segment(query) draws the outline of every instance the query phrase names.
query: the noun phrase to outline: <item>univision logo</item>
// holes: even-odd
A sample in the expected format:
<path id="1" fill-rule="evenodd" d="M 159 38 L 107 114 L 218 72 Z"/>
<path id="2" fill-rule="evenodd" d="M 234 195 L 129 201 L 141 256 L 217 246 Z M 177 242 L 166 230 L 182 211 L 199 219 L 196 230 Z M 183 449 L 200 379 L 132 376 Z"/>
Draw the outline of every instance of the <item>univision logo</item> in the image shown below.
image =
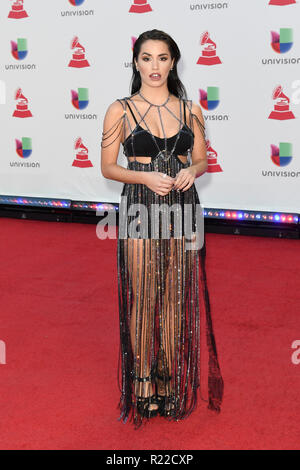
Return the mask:
<path id="1" fill-rule="evenodd" d="M 285 54 L 291 50 L 293 46 L 293 28 L 280 28 L 279 32 L 277 31 L 271 31 L 271 46 L 274 52 L 280 55 Z M 292 64 L 298 64 L 300 61 L 300 57 L 296 58 L 284 58 L 262 59 L 262 64 L 265 65 Z"/>
<path id="2" fill-rule="evenodd" d="M 13 57 L 17 60 L 23 60 L 27 57 L 28 51 L 27 43 L 27 39 L 23 38 L 18 38 L 17 41 L 11 41 L 11 52 Z"/>
<path id="3" fill-rule="evenodd" d="M 273 164 L 280 168 L 288 166 L 291 162 L 293 158 L 292 144 L 289 142 L 280 142 L 279 145 L 271 144 L 271 153 L 270 157 Z M 300 175 L 300 171 L 293 171 L 271 170 L 267 171 L 262 169 L 262 176 L 275 177 L 285 177 L 298 178 Z"/>
<path id="4" fill-rule="evenodd" d="M 76 90 L 71 90 L 71 102 L 75 109 L 81 111 L 88 107 L 89 103 L 89 92 L 88 88 L 79 88 Z M 65 114 L 65 119 L 76 120 L 98 120 L 98 115 L 94 113 L 87 114 L 82 112 L 76 114 L 72 113 Z"/>
<path id="5" fill-rule="evenodd" d="M 85 1 L 86 0 L 69 0 L 69 3 L 74 6 L 78 6 L 82 5 Z"/>
<path id="6" fill-rule="evenodd" d="M 220 104 L 219 93 L 219 87 L 211 86 L 207 86 L 207 90 L 203 89 L 199 89 L 199 103 L 202 108 L 207 111 L 212 111 L 216 109 Z M 229 115 L 213 114 L 215 115 L 205 115 L 204 118 L 206 120 L 229 120 Z"/>
<path id="7" fill-rule="evenodd" d="M 207 86 L 207 90 L 201 89 L 199 90 L 200 98 L 200 105 L 206 110 L 213 110 L 217 108 L 220 102 L 219 97 L 219 88 L 217 87 L 213 87 L 209 86 L 208 88 Z"/>
<path id="8" fill-rule="evenodd" d="M 16 41 L 12 40 L 11 43 L 11 53 L 13 58 L 17 61 L 22 61 L 27 58 L 28 52 L 27 38 L 18 38 Z M 8 70 L 12 70 L 36 69 L 36 64 L 21 64 L 15 65 L 9 64 L 5 64 L 5 69 Z"/>
<path id="9" fill-rule="evenodd" d="M 134 46 L 137 39 L 137 37 L 133 36 L 131 38 L 131 49 L 133 53 Z"/>
<path id="10" fill-rule="evenodd" d="M 29 137 L 23 137 L 20 139 L 15 139 L 16 148 L 16 152 L 17 154 L 21 159 L 22 160 L 14 161 L 10 161 L 10 163 L 9 163 L 11 167 L 18 167 L 22 168 L 25 167 L 36 168 L 40 168 L 40 164 L 39 162 L 27 161 L 27 160 L 32 154 L 32 139 Z"/>
<path id="11" fill-rule="evenodd" d="M 87 88 L 78 88 L 77 92 L 76 90 L 71 90 L 72 102 L 73 106 L 77 109 L 80 110 L 84 109 L 88 106 L 89 102 L 89 93 Z"/>
<path id="12" fill-rule="evenodd" d="M 274 164 L 280 167 L 281 167 L 289 165 L 292 160 L 292 143 L 282 142 L 278 146 L 271 144 L 271 159 Z"/>
<path id="13" fill-rule="evenodd" d="M 62 11 L 61 12 L 61 16 L 65 17 L 84 16 L 93 16 L 94 14 L 94 10 L 92 9 L 89 10 L 85 9 L 76 9 L 78 8 L 74 9 Z M 73 7 L 77 7 L 82 5 L 85 1 L 86 0 L 68 0 L 68 1 Z"/>
<path id="14" fill-rule="evenodd" d="M 23 158 L 27 158 L 31 156 L 32 152 L 32 139 L 28 137 L 22 137 L 22 140 L 16 139 L 16 151 L 19 157 Z"/>
<path id="15" fill-rule="evenodd" d="M 276 52 L 281 54 L 287 52 L 292 48 L 293 44 L 293 30 L 290 28 L 280 28 L 280 32 L 271 31 L 271 43 L 272 49 Z"/>
<path id="16" fill-rule="evenodd" d="M 213 3 L 201 2 L 203 3 L 191 4 L 190 5 L 190 9 L 193 11 L 197 11 L 216 10 L 225 9 L 229 7 L 228 4 L 228 2 L 223 2 Z"/>
<path id="17" fill-rule="evenodd" d="M 137 39 L 137 37 L 133 36 L 131 36 L 131 53 L 133 52 L 134 46 Z M 127 68 L 132 68 L 132 61 L 128 61 L 130 62 L 124 62 L 124 67 Z"/>

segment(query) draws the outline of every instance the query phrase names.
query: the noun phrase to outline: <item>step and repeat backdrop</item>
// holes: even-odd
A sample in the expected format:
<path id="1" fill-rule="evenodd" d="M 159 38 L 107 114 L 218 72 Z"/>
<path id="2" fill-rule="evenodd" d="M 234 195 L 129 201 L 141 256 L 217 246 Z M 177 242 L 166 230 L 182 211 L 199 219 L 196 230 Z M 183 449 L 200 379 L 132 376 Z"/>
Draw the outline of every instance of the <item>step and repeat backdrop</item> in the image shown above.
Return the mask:
<path id="1" fill-rule="evenodd" d="M 299 130 L 300 98 L 300 0 L 230 0 L 226 1 L 172 0 L 0 0 L 0 117 L 1 121 L 0 194 L 67 199 L 84 201 L 119 202 L 122 184 L 102 178 L 100 166 L 102 123 L 107 107 L 118 98 L 130 95 L 132 47 L 136 38 L 143 32 L 154 28 L 164 30 L 174 38 L 183 54 L 177 69 L 191 99 L 201 106 L 206 124 L 206 141 L 209 166 L 207 172 L 195 181 L 201 202 L 205 207 L 216 208 L 300 212 L 300 134 Z M 126 167 L 127 162 L 120 148 L 118 163 Z"/>

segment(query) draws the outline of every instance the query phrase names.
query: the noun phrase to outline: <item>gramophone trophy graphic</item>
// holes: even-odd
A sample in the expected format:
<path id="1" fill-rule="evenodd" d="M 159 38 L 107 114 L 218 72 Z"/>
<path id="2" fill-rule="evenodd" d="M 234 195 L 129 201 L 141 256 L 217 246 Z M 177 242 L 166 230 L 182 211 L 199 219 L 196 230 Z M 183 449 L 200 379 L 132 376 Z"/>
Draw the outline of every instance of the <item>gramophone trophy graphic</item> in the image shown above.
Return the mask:
<path id="1" fill-rule="evenodd" d="M 205 46 L 200 57 L 197 62 L 197 64 L 206 65 L 213 65 L 220 64 L 222 63 L 220 59 L 216 54 L 216 43 L 211 40 L 208 31 L 206 31 L 201 35 L 200 42 L 201 46 Z"/>
<path id="2" fill-rule="evenodd" d="M 22 93 L 22 89 L 18 88 L 15 94 L 15 100 L 19 100 L 16 106 L 16 108 L 13 114 L 13 117 L 24 118 L 32 117 L 32 113 L 31 112 L 28 108 L 28 100 Z"/>
<path id="3" fill-rule="evenodd" d="M 71 46 L 71 50 L 75 49 L 71 60 L 69 63 L 69 67 L 80 68 L 89 67 L 90 65 L 88 61 L 86 60 L 85 55 L 85 48 L 80 44 L 77 36 L 75 36 L 72 41 Z"/>
<path id="4" fill-rule="evenodd" d="M 77 150 L 76 157 L 71 165 L 76 167 L 83 168 L 93 167 L 93 165 L 89 159 L 88 156 L 88 151 L 87 147 L 83 145 L 82 140 L 80 137 L 76 139 L 75 144 L 75 150 Z"/>
<path id="5" fill-rule="evenodd" d="M 289 106 L 290 100 L 282 91 L 282 86 L 278 85 L 274 90 L 272 96 L 273 100 L 277 100 L 275 106 L 274 104 L 274 109 L 270 114 L 268 119 L 282 120 L 295 119 L 295 117 L 292 111 L 290 111 Z"/>
<path id="6" fill-rule="evenodd" d="M 14 0 L 11 10 L 8 16 L 8 18 L 16 19 L 20 19 L 28 17 L 28 15 L 23 6 L 23 0 Z"/>
<path id="7" fill-rule="evenodd" d="M 209 140 L 206 140 L 207 157 L 208 161 L 208 167 L 206 171 L 209 173 L 223 172 L 223 171 L 220 165 L 218 164 L 217 159 L 217 152 L 212 148 Z"/>
<path id="8" fill-rule="evenodd" d="M 150 5 L 148 4 L 148 0 L 134 0 L 134 1 L 129 11 L 129 12 L 134 13 L 143 13 L 152 11 L 152 9 Z"/>
<path id="9" fill-rule="evenodd" d="M 296 0 L 270 0 L 269 5 L 281 5 L 279 6 L 294 4 L 296 3 Z"/>

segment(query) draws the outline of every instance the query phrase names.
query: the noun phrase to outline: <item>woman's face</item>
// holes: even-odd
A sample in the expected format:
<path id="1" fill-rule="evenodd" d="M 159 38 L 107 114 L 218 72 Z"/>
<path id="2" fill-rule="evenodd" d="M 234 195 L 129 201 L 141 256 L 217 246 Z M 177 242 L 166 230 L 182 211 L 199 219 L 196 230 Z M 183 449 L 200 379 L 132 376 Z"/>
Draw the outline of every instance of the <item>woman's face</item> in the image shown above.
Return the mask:
<path id="1" fill-rule="evenodd" d="M 171 68 L 173 67 L 174 59 L 172 59 L 168 46 L 164 41 L 158 40 L 148 40 L 143 42 L 136 62 L 136 66 L 140 73 L 142 83 L 144 83 L 152 87 L 158 87 L 166 82 Z"/>

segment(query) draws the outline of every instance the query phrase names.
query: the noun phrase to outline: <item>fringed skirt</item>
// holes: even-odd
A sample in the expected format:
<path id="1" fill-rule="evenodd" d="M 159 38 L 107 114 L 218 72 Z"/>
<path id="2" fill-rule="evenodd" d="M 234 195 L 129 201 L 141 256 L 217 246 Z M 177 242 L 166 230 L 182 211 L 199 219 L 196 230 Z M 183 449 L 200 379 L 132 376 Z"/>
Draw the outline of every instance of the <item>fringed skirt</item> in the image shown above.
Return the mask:
<path id="1" fill-rule="evenodd" d="M 219 366 L 211 316 L 205 269 L 205 256 L 206 252 L 201 207 L 197 191 L 194 184 L 186 191 L 171 190 L 166 196 L 160 196 L 141 184 L 124 184 L 120 204 L 117 255 L 120 334 L 119 381 L 120 393 L 120 421 L 132 420 L 138 427 L 144 419 L 137 408 L 139 397 L 151 399 L 154 395 L 159 395 L 169 413 L 168 419 L 180 420 L 187 417 L 195 409 L 198 393 L 203 400 L 208 402 L 208 407 L 219 413 L 223 394 L 223 381 Z M 158 158 L 147 164 L 129 160 L 127 168 L 136 171 L 160 171 L 174 178 L 180 169 L 189 167 L 189 162 L 183 163 L 175 154 L 168 161 Z"/>

